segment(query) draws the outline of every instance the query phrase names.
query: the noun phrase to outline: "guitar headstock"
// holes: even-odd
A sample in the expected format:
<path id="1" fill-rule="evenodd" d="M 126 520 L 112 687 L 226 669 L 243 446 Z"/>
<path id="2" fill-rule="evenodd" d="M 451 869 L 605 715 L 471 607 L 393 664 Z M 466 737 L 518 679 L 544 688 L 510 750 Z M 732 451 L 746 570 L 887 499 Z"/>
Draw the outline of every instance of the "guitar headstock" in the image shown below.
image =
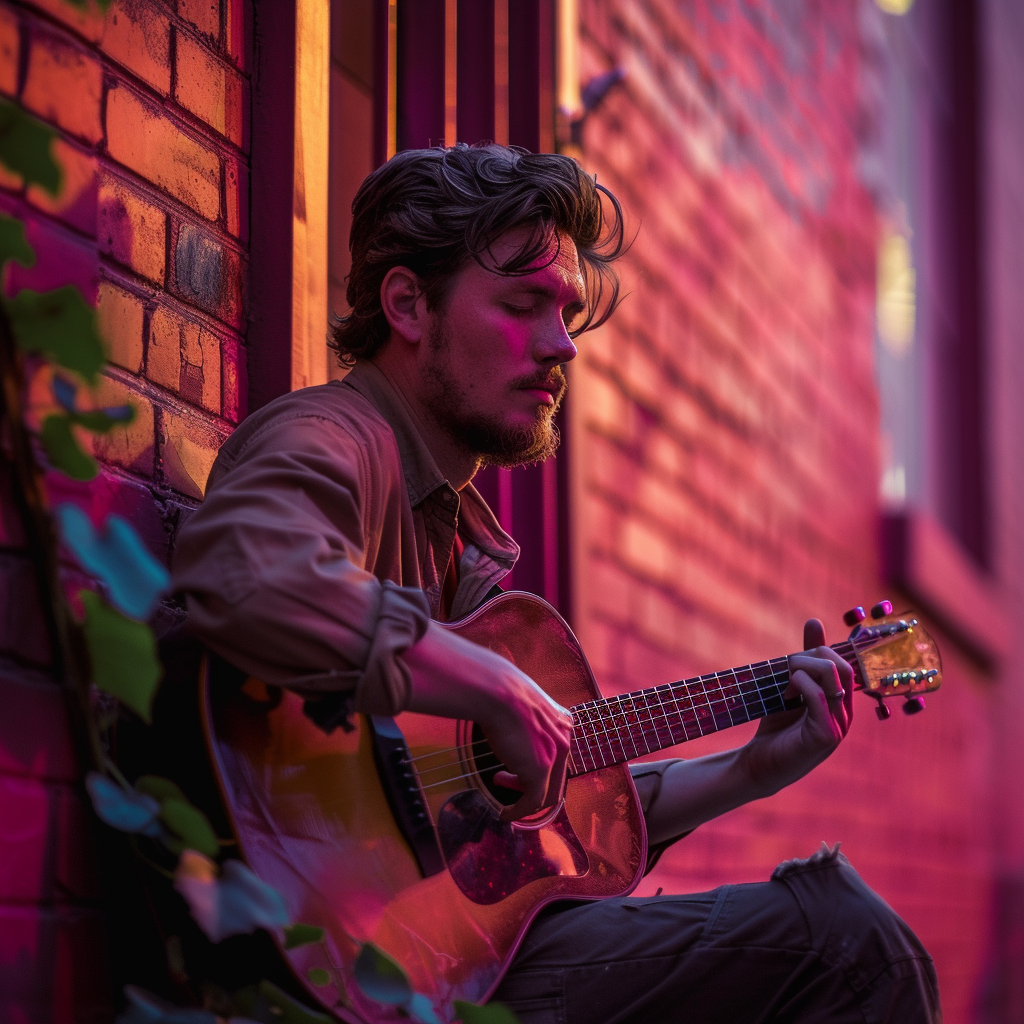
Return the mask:
<path id="1" fill-rule="evenodd" d="M 890 717 L 890 711 L 884 700 L 890 697 L 905 697 L 904 713 L 913 714 L 925 709 L 923 694 L 939 689 L 942 677 L 941 657 L 936 643 L 923 627 L 916 613 L 908 610 L 894 615 L 890 601 L 882 601 L 871 608 L 870 620 L 861 606 L 846 613 L 843 620 L 853 628 L 847 642 L 855 662 L 858 679 L 856 687 L 878 701 L 876 713 L 881 720 Z"/>

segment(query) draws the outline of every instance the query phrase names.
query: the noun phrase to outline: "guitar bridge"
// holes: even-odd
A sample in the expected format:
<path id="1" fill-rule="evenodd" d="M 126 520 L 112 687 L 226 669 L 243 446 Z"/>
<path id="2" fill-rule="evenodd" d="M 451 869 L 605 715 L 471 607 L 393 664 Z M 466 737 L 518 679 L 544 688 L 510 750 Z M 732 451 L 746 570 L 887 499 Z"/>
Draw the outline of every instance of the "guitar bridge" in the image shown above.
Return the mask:
<path id="1" fill-rule="evenodd" d="M 386 716 L 367 716 L 374 758 L 381 783 L 395 822 L 410 848 L 424 878 L 444 871 L 445 864 L 421 789 L 409 764 L 410 754 L 404 736 L 394 719 Z"/>

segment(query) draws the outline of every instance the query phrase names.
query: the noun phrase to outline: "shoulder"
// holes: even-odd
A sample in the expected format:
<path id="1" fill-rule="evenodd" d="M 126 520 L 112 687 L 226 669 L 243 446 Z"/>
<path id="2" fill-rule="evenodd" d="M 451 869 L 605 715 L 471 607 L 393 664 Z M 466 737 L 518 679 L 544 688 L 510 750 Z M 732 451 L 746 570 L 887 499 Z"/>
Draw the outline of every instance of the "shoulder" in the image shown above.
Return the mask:
<path id="1" fill-rule="evenodd" d="M 245 419 L 220 450 L 217 469 L 222 473 L 260 453 L 290 449 L 298 454 L 307 449 L 318 450 L 326 446 L 348 448 L 367 454 L 398 453 L 393 429 L 368 399 L 340 380 L 328 384 L 301 389 L 279 397 Z"/>

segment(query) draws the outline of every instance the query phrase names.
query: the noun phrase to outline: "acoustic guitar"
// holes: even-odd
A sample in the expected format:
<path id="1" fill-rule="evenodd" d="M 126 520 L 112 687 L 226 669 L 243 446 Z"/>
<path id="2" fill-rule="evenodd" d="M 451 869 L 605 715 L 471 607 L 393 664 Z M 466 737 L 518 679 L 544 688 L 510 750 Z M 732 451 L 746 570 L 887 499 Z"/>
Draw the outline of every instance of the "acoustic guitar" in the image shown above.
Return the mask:
<path id="1" fill-rule="evenodd" d="M 575 716 L 564 801 L 528 821 L 502 823 L 499 810 L 518 796 L 494 784 L 500 766 L 475 723 L 404 713 L 394 719 L 358 716 L 355 728 L 324 733 L 304 714 L 300 696 L 250 678 L 243 686 L 222 684 L 205 673 L 202 708 L 211 757 L 242 855 L 258 876 L 284 894 L 292 920 L 323 927 L 326 941 L 282 952 L 316 1001 L 343 1020 L 379 1024 L 409 1020 L 400 1009 L 368 999 L 353 978 L 354 965 L 363 943 L 372 943 L 396 960 L 443 1021 L 454 1019 L 453 1000 L 483 1002 L 494 991 L 537 911 L 554 900 L 592 900 L 629 894 L 643 875 L 647 851 L 644 819 L 626 762 L 640 756 L 798 706 L 801 701 L 784 698 L 789 679 L 786 657 L 613 696 L 602 696 L 576 638 L 552 606 L 532 595 L 507 592 L 448 628 L 510 659 Z M 832 647 L 855 668 L 856 688 L 876 700 L 880 717 L 889 717 L 884 698 L 903 696 L 909 713 L 923 708 L 922 694 L 940 686 L 942 664 L 935 644 L 912 613 L 893 615 L 887 601 L 870 623 L 857 625 L 847 640 Z"/>

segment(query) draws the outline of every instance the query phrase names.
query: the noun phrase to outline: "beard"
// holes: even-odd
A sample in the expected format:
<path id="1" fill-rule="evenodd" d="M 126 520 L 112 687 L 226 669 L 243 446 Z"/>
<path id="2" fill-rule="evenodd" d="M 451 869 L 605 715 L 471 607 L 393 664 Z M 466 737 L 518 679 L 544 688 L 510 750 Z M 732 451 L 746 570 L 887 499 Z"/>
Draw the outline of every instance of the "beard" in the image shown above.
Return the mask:
<path id="1" fill-rule="evenodd" d="M 560 435 L 554 419 L 566 392 L 567 382 L 561 365 L 513 380 L 509 385 L 509 391 L 526 388 L 558 388 L 553 393 L 554 401 L 551 406 L 539 406 L 536 421 L 529 426 L 509 426 L 499 416 L 468 412 L 467 391 L 451 370 L 449 337 L 444 316 L 435 319 L 427 339 L 430 355 L 423 370 L 431 385 L 431 407 L 436 422 L 457 444 L 477 458 L 480 466 L 492 465 L 507 469 L 544 461 L 554 455 L 559 447 Z"/>

